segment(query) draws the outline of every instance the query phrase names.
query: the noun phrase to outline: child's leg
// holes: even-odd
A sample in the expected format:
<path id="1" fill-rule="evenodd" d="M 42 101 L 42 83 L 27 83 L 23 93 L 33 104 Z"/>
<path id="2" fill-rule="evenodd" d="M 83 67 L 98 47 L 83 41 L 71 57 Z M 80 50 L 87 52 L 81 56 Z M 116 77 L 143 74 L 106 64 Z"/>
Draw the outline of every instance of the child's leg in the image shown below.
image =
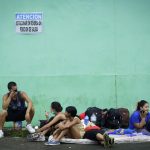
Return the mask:
<path id="1" fill-rule="evenodd" d="M 61 132 L 61 130 L 59 128 L 55 130 L 53 134 L 53 137 L 57 137 Z"/>
<path id="2" fill-rule="evenodd" d="M 45 135 L 48 131 L 52 130 L 50 129 L 51 128 L 47 129 L 40 133 L 43 135 Z"/>
<path id="3" fill-rule="evenodd" d="M 68 129 L 61 131 L 62 130 L 58 130 L 62 132 L 59 132 L 57 130 L 57 134 L 56 132 L 52 139 L 45 143 L 45 145 L 59 145 L 60 143 L 60 141 L 64 136 L 65 135 L 68 133 Z"/>
<path id="4" fill-rule="evenodd" d="M 103 135 L 104 141 L 103 139 L 104 143 L 104 147 L 111 147 L 114 143 L 114 138 L 110 137 L 109 136 L 107 133 L 104 133 Z"/>
<path id="5" fill-rule="evenodd" d="M 65 136 L 68 132 L 68 129 L 62 130 L 61 131 L 58 127 L 54 132 L 53 135 L 53 139 L 59 141 L 63 136 L 64 138 L 64 134 Z M 67 123 L 71 121 L 67 121 L 64 123 Z M 63 122 L 59 123 L 61 124 L 65 122 Z"/>
<path id="6" fill-rule="evenodd" d="M 108 137 L 110 136 L 106 133 L 103 133 L 103 131 L 97 131 L 100 132 L 96 134 L 96 138 L 100 143 L 104 145 L 104 147 L 111 147 L 114 143 L 114 138 Z"/>
<path id="7" fill-rule="evenodd" d="M 59 141 L 70 131 L 67 129 L 64 130 L 60 132 L 62 133 L 55 135 L 54 139 L 58 141 Z M 57 137 L 56 138 L 56 136 L 57 136 Z"/>
<path id="8" fill-rule="evenodd" d="M 53 135 L 54 139 L 59 140 L 66 135 L 70 138 L 76 139 L 80 139 L 81 137 L 79 129 L 77 129 L 77 128 L 73 126 L 74 127 L 69 128 L 71 129 L 66 129 L 60 132 L 58 132 L 54 134 Z"/>
<path id="9" fill-rule="evenodd" d="M 104 136 L 102 134 L 99 133 L 96 135 L 96 139 L 99 141 L 104 141 Z"/>
<path id="10" fill-rule="evenodd" d="M 85 138 L 92 140 L 97 141 L 102 144 L 106 147 L 108 147 L 109 145 L 109 147 L 114 144 L 114 139 L 109 137 L 109 135 L 105 134 L 103 130 L 89 130 L 91 131 L 87 131 L 84 135 L 84 139 Z"/>
<path id="11" fill-rule="evenodd" d="M 103 131 L 102 133 L 101 130 L 88 130 L 90 131 L 86 131 L 84 135 L 85 140 L 86 139 L 89 139 L 95 141 L 97 141 L 101 143 L 101 141 L 104 141 Z"/>

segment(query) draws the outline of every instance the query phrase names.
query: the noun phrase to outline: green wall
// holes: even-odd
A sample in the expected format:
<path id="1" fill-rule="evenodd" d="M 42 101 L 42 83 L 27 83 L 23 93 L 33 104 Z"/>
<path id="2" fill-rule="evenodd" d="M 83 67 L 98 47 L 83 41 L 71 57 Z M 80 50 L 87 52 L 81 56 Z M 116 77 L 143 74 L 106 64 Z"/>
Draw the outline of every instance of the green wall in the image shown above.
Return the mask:
<path id="1" fill-rule="evenodd" d="M 64 108 L 69 105 L 75 105 L 78 109 L 79 113 L 83 111 L 89 106 L 97 106 L 102 108 L 109 107 L 126 107 L 131 111 L 135 110 L 136 102 L 140 99 L 145 99 L 150 102 L 150 43 L 150 1 L 148 0 L 31 0 L 0 0 L 0 97 L 7 92 L 6 86 L 9 81 L 16 81 L 20 90 L 26 91 L 33 101 L 36 109 L 34 124 L 40 119 L 44 117 L 44 111 L 49 109 L 50 104 L 53 100 L 57 100 L 61 102 Z M 15 32 L 15 12 L 43 12 L 43 32 L 35 35 L 29 35 L 19 34 Z"/>

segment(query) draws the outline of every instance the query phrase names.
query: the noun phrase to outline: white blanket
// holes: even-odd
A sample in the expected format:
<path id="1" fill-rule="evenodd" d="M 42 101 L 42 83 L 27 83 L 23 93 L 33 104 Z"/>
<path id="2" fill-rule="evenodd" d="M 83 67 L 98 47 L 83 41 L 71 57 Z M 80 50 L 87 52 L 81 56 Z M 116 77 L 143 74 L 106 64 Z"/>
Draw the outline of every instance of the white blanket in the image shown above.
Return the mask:
<path id="1" fill-rule="evenodd" d="M 150 136 L 144 135 L 141 133 L 136 134 L 135 136 L 125 135 L 111 135 L 109 136 L 114 137 L 115 141 L 115 143 L 137 143 L 146 142 L 150 142 Z M 99 144 L 95 141 L 94 141 L 87 139 L 74 139 L 64 138 L 60 141 L 63 143 L 67 143 L 82 144 Z"/>
<path id="2" fill-rule="evenodd" d="M 98 142 L 87 139 L 72 139 L 68 138 L 65 138 L 61 139 L 61 142 L 64 143 L 79 144 L 98 144 Z"/>
<path id="3" fill-rule="evenodd" d="M 144 135 L 141 133 L 136 134 L 135 136 L 125 135 L 111 135 L 109 136 L 114 137 L 115 141 L 115 143 L 137 143 L 146 142 L 150 142 L 150 136 Z"/>

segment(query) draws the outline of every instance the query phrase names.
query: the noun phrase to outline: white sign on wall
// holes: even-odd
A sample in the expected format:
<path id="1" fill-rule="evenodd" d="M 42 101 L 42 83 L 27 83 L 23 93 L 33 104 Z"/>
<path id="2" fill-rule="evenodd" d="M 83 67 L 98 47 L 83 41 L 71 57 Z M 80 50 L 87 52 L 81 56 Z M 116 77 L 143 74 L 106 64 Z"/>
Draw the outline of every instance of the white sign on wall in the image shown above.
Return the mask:
<path id="1" fill-rule="evenodd" d="M 17 33 L 21 33 L 25 34 L 23 33 L 30 34 L 38 33 L 42 32 L 42 24 L 43 14 L 39 12 L 33 12 L 31 13 L 16 13 L 15 24 L 16 22 L 16 31 Z"/>

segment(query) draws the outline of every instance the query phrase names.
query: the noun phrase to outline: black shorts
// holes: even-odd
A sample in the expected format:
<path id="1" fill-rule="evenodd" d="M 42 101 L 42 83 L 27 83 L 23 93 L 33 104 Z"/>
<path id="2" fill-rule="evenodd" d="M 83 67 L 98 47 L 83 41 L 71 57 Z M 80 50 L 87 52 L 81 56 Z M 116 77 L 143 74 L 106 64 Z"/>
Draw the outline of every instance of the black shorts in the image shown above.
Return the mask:
<path id="1" fill-rule="evenodd" d="M 11 109 L 7 110 L 7 112 L 8 114 L 6 118 L 6 122 L 12 121 L 16 122 L 17 121 L 24 121 L 25 120 L 25 116 L 27 108 L 22 109 L 24 110 L 19 110 L 13 111 L 15 110 L 9 110 Z"/>
<path id="2" fill-rule="evenodd" d="M 84 139 L 88 139 L 96 141 L 98 141 L 96 137 L 97 134 L 99 133 L 103 135 L 105 132 L 104 130 L 98 129 L 100 130 L 94 129 L 92 130 L 86 131 L 83 137 Z"/>

